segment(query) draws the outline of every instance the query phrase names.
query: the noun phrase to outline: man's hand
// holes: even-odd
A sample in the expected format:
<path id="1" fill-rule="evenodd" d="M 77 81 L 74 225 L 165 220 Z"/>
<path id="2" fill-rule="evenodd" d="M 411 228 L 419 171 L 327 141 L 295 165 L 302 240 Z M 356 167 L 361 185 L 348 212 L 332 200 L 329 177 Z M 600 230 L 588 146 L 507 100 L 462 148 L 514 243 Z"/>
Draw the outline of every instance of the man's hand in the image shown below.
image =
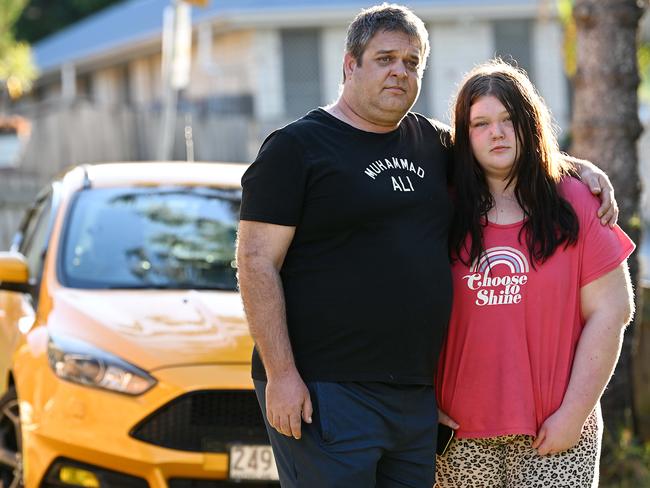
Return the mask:
<path id="1" fill-rule="evenodd" d="M 541 457 L 550 454 L 554 454 L 565 451 L 575 446 L 579 441 L 584 423 L 584 419 L 580 420 L 571 418 L 559 409 L 547 419 L 541 426 L 532 446 Z"/>
<path id="2" fill-rule="evenodd" d="M 266 386 L 266 411 L 269 424 L 280 433 L 288 437 L 292 436 L 296 439 L 301 439 L 301 420 L 311 424 L 313 410 L 309 392 L 299 373 L 295 370 L 277 377 L 269 377 Z"/>
<path id="3" fill-rule="evenodd" d="M 581 179 L 589 188 L 593 195 L 600 196 L 601 204 L 598 210 L 598 215 L 602 225 L 608 225 L 612 228 L 616 223 L 618 218 L 619 212 L 618 206 L 614 196 L 614 189 L 607 175 L 599 168 L 588 161 L 564 155 L 565 158 L 573 164 L 579 174 Z"/>
<path id="4" fill-rule="evenodd" d="M 608 225 L 612 227 L 616 224 L 619 212 L 618 206 L 614 196 L 614 189 L 609 179 L 605 173 L 588 170 L 586 175 L 582 175 L 583 182 L 588 185 L 592 194 L 600 196 L 601 201 L 601 205 L 598 210 L 598 216 L 601 220 L 601 225 Z"/>
<path id="5" fill-rule="evenodd" d="M 263 362 L 267 374 L 266 397 L 266 411 L 269 424 L 279 432 L 297 439 L 301 438 L 301 414 L 307 423 L 311 423 L 312 407 L 309 393 L 296 368 L 292 349 L 287 330 L 284 295 L 279 272 L 283 264 L 285 256 L 295 233 L 295 227 L 241 220 L 239 225 L 237 255 L 239 284 L 250 331 Z"/>

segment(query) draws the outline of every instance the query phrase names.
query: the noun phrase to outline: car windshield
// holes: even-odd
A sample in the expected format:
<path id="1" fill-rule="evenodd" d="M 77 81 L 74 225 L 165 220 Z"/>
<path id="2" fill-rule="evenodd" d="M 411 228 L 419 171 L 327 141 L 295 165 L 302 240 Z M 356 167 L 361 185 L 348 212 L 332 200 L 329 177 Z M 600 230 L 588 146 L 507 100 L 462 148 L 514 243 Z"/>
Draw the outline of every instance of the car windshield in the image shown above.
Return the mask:
<path id="1" fill-rule="evenodd" d="M 241 195 L 241 190 L 204 187 L 138 187 L 134 188 L 96 188 L 83 190 L 78 193 L 67 217 L 65 236 L 61 256 L 59 278 L 65 286 L 76 288 L 114 288 L 213 289 L 236 290 L 235 241 Z"/>

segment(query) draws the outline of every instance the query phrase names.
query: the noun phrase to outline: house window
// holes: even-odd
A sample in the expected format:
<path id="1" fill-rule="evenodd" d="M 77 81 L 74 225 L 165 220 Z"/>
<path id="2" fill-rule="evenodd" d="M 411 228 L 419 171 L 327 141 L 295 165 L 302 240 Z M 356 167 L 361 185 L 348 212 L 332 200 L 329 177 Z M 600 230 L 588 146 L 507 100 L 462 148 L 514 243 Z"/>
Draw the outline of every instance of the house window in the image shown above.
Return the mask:
<path id="1" fill-rule="evenodd" d="M 315 29 L 287 29 L 281 31 L 284 89 L 284 98 L 287 115 L 293 117 L 300 116 L 321 104 L 320 42 L 320 32 Z"/>
<path id="2" fill-rule="evenodd" d="M 530 79 L 534 80 L 531 36 L 533 29 L 532 21 L 527 19 L 513 19 L 509 20 L 498 20 L 493 22 L 495 54 L 507 62 L 515 65 L 525 70 L 528 74 Z"/>

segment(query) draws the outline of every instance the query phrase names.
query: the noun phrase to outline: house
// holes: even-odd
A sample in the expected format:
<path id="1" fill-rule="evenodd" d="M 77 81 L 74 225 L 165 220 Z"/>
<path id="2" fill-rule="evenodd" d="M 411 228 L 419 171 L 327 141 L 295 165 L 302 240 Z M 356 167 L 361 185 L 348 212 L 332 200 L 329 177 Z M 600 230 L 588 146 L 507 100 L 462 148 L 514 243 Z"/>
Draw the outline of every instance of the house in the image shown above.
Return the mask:
<path id="1" fill-rule="evenodd" d="M 299 116 L 311 108 L 335 100 L 341 78 L 341 66 L 346 26 L 358 11 L 373 2 L 352 0 L 211 0 L 206 7 L 193 7 L 192 12 L 193 40 L 190 85 L 180 93 L 180 106 L 192 106 L 196 113 L 246 116 L 260 125 L 262 132 Z M 561 26 L 553 0 L 411 0 L 405 2 L 429 27 L 432 50 L 416 110 L 446 121 L 450 97 L 463 73 L 477 63 L 498 55 L 514 60 L 527 70 L 549 105 L 560 126 L 566 126 L 569 120 L 568 85 L 563 71 Z M 42 74 L 35 84 L 34 99 L 41 100 L 84 98 L 100 106 L 128 105 L 136 109 L 159 109 L 163 89 L 161 81 L 161 36 L 164 10 L 171 0 L 127 0 L 92 16 L 34 45 L 35 60 Z"/>

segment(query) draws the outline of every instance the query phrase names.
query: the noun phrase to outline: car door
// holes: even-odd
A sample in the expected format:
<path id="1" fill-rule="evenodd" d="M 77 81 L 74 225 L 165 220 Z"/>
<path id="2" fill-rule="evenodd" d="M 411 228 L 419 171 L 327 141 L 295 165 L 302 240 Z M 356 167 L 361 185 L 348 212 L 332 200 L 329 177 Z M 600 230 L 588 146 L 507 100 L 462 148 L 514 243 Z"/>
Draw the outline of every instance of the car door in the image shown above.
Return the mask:
<path id="1" fill-rule="evenodd" d="M 24 255 L 29 267 L 29 292 L 23 293 L 0 289 L 0 395 L 6 391 L 9 375 L 12 365 L 13 354 L 25 334 L 31 327 L 34 320 L 46 252 L 53 221 L 55 208 L 55 197 L 57 193 L 52 186 L 37 197 L 36 201 L 26 212 L 20 227 L 14 239 L 11 250 Z"/>

